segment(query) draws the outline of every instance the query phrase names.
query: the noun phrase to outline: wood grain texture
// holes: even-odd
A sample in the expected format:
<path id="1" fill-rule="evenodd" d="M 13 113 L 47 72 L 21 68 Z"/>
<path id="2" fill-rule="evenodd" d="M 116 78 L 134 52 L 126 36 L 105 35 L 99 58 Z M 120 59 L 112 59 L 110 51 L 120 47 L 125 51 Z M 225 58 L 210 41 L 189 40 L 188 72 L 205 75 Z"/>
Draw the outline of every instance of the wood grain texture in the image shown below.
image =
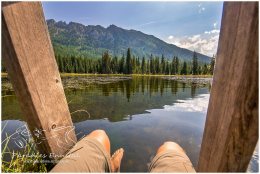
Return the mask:
<path id="1" fill-rule="evenodd" d="M 8 74 L 12 83 L 30 130 L 34 138 L 41 153 L 47 154 L 48 156 L 52 153 L 58 156 L 53 155 L 49 157 L 57 160 L 59 155 L 63 155 L 73 146 L 76 141 L 76 138 L 71 118 L 60 77 L 49 35 L 43 12 L 42 7 L 40 2 L 20 2 L 18 3 L 10 4 L 6 5 L 2 4 L 2 57 L 4 60 Z"/>
<path id="2" fill-rule="evenodd" d="M 220 35 L 216 61 L 216 66 L 214 72 L 213 82 L 203 138 L 199 160 L 198 169 L 199 172 L 242 172 L 246 171 L 248 165 L 258 140 L 258 55 L 258 2 L 225 2 L 223 12 Z"/>

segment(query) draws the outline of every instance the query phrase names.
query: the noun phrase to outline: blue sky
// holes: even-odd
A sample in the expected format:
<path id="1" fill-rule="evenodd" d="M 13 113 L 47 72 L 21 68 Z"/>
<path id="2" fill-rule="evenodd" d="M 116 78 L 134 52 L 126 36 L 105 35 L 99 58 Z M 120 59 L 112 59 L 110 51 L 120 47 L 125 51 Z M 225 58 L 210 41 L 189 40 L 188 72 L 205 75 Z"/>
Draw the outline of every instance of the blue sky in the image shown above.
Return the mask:
<path id="1" fill-rule="evenodd" d="M 60 20 L 68 22 L 72 21 L 81 23 L 85 25 L 100 25 L 106 27 L 113 24 L 126 29 L 133 29 L 141 31 L 147 34 L 153 35 L 169 43 L 175 44 L 175 45 L 193 50 L 212 56 L 216 51 L 220 26 L 221 20 L 223 2 L 43 2 L 43 7 L 46 19 L 54 19 L 58 21 Z"/>

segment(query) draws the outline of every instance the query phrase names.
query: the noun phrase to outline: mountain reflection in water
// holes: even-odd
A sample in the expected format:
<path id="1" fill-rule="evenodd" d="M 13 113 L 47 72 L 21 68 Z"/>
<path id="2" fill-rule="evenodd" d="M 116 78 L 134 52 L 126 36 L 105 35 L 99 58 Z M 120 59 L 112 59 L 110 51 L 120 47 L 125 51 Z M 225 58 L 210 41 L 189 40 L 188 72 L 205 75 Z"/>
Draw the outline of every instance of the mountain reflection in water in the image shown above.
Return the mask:
<path id="1" fill-rule="evenodd" d="M 72 113 L 72 119 L 74 124 L 78 139 L 86 135 L 96 129 L 104 129 L 110 137 L 112 152 L 121 147 L 125 149 L 125 152 L 121 168 L 121 172 L 146 172 L 150 161 L 155 154 L 158 147 L 165 141 L 174 141 L 180 144 L 184 148 L 196 168 L 198 159 L 205 121 L 209 97 L 209 85 L 186 84 L 154 77 L 136 77 L 132 79 L 108 84 L 101 84 L 91 85 L 83 90 L 66 90 L 66 95 L 70 110 Z M 2 98 L 2 121 L 2 125 L 9 120 L 4 132 L 12 133 L 19 126 L 25 124 L 19 120 L 24 120 L 19 108 L 19 106 L 15 96 Z M 250 164 L 249 171 L 258 172 L 258 149 L 255 153 Z M 88 112 L 80 112 L 80 110 L 84 110 Z"/>

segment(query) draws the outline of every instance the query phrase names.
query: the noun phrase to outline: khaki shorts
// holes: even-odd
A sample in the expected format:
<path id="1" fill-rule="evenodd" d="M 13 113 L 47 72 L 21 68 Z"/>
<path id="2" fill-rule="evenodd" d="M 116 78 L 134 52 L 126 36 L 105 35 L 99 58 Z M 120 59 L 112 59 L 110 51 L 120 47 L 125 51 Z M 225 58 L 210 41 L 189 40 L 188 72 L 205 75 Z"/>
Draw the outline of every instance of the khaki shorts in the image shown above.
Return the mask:
<path id="1" fill-rule="evenodd" d="M 196 172 L 190 160 L 184 151 L 176 150 L 170 150 L 163 152 L 156 155 L 153 159 L 149 167 L 149 172 L 154 173 L 152 172 L 161 173 L 165 172 L 172 173 L 185 173 L 189 172 L 194 173 Z"/>
<path id="2" fill-rule="evenodd" d="M 111 172 L 111 167 L 110 154 L 108 154 L 103 146 L 103 145 L 93 138 L 85 137 L 76 144 L 68 153 L 64 158 L 59 161 L 59 163 L 50 171 L 56 173 L 60 172 L 64 173 L 83 172 L 94 172 L 96 173 Z"/>
<path id="3" fill-rule="evenodd" d="M 60 172 L 64 173 L 69 172 L 71 173 L 76 172 L 80 172 L 84 173 L 89 172 L 101 173 L 106 172 L 111 172 L 111 164 L 110 155 L 107 153 L 102 144 L 100 144 L 97 140 L 87 137 L 85 137 L 76 144 L 68 153 L 64 158 L 59 161 L 59 163 L 50 171 L 56 173 Z M 175 150 L 170 150 L 165 152 L 157 154 L 153 159 L 149 167 L 149 172 L 156 172 L 160 173 L 165 172 L 196 172 L 194 169 L 190 160 L 185 153 L 186 152 Z"/>

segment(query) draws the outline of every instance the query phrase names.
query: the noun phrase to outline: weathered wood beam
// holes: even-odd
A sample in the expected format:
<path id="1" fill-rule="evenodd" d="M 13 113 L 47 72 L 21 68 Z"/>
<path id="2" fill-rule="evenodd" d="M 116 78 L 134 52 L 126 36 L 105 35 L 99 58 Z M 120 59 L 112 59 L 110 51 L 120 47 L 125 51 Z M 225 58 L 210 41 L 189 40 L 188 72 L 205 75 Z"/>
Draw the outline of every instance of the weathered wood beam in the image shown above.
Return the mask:
<path id="1" fill-rule="evenodd" d="M 2 2 L 2 57 L 6 64 L 6 68 L 26 119 L 28 126 L 41 153 L 48 155 L 50 158 L 57 159 L 59 155 L 63 155 L 73 146 L 76 141 L 76 138 L 71 118 L 60 77 L 49 35 L 43 12 L 42 7 L 40 2 L 30 2 L 6 3 Z"/>
<path id="2" fill-rule="evenodd" d="M 213 80 L 213 85 L 211 89 L 211 93 L 203 138 L 199 160 L 198 169 L 199 172 L 242 172 L 246 171 L 258 139 L 258 50 L 258 2 L 225 2 L 224 4 L 219 43 Z"/>

